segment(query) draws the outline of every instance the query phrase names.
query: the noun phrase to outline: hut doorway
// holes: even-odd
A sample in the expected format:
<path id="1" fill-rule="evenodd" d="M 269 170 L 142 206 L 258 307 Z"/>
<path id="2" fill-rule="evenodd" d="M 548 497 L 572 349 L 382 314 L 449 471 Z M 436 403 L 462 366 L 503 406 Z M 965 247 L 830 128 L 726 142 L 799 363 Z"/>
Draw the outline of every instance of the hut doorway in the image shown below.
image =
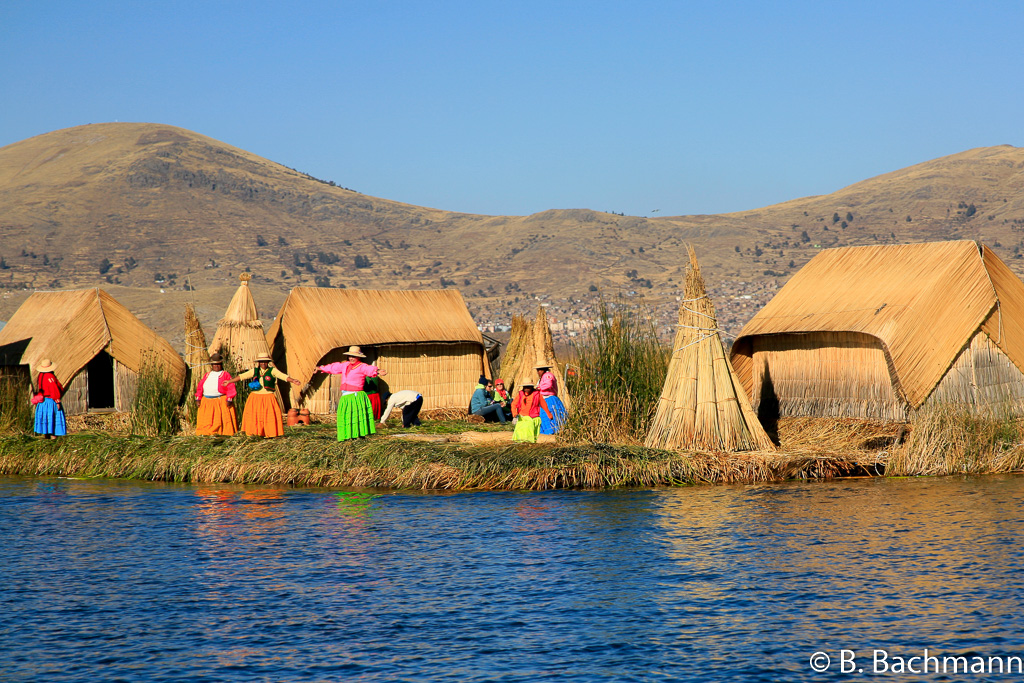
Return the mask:
<path id="1" fill-rule="evenodd" d="M 101 351 L 87 364 L 88 386 L 88 410 L 113 410 L 115 406 L 114 358 L 105 351 Z"/>

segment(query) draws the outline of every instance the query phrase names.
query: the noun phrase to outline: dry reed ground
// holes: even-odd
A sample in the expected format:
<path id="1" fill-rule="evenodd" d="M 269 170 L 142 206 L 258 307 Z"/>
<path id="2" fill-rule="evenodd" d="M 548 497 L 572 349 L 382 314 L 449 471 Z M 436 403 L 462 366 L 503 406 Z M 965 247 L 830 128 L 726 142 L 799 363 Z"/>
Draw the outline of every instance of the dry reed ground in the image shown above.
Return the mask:
<path id="1" fill-rule="evenodd" d="M 271 440 L 243 436 L 227 437 L 145 437 L 88 430 L 56 441 L 23 436 L 0 437 L 0 474 L 117 478 L 206 483 L 223 482 L 309 486 L 463 490 L 468 489 L 537 490 L 564 488 L 599 488 L 774 481 L 795 478 L 829 478 L 857 471 L 857 462 L 809 448 L 799 453 L 678 453 L 633 446 L 601 444 L 563 445 L 554 443 L 514 444 L 507 441 L 511 433 L 496 426 L 462 423 L 435 424 L 433 433 L 395 428 L 383 430 L 379 437 L 339 444 L 330 425 L 288 429 L 285 438 Z"/>
<path id="2" fill-rule="evenodd" d="M 205 483 L 223 482 L 307 486 L 466 490 L 471 489 L 526 490 L 760 482 L 852 476 L 1011 472 L 1024 470 L 1024 445 L 1019 422 L 988 420 L 948 410 L 919 417 L 902 445 L 906 425 L 847 419 L 782 418 L 778 423 L 779 451 L 769 452 L 722 453 L 672 452 L 632 445 L 539 443 L 512 444 L 508 428 L 457 421 L 439 422 L 417 429 L 386 428 L 375 438 L 338 444 L 331 425 L 319 424 L 304 428 L 286 428 L 286 438 L 268 440 L 250 437 L 145 437 L 126 434 L 126 419 L 115 414 L 72 417 L 72 429 L 82 430 L 64 439 L 43 440 L 25 435 L 0 436 L 0 474 L 118 478 Z"/>

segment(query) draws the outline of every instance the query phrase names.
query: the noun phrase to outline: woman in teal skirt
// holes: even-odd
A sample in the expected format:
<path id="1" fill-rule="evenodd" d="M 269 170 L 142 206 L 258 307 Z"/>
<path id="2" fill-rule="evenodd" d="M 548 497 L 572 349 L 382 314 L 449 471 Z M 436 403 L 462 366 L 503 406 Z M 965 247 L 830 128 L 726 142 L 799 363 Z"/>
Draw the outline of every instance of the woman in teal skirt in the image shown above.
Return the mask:
<path id="1" fill-rule="evenodd" d="M 368 436 L 376 433 L 373 409 L 365 390 L 366 377 L 386 376 L 387 372 L 362 361 L 365 357 L 359 346 L 351 346 L 345 354 L 347 361 L 343 363 L 337 362 L 322 366 L 318 366 L 318 370 L 327 374 L 336 374 L 341 376 L 341 396 L 338 403 L 337 416 L 337 430 L 339 442 Z"/>

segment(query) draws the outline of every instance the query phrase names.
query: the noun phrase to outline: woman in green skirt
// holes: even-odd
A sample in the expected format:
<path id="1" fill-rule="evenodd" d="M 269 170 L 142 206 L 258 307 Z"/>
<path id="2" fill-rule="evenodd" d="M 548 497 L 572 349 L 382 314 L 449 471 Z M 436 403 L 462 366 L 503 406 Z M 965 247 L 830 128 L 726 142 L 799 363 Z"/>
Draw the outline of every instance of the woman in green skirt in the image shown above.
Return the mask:
<path id="1" fill-rule="evenodd" d="M 345 354 L 347 361 L 343 363 L 337 362 L 322 366 L 318 366 L 318 370 L 327 374 L 336 374 L 341 376 L 341 396 L 338 403 L 337 416 L 338 441 L 362 438 L 375 433 L 374 416 L 370 401 L 365 391 L 365 382 L 368 377 L 386 376 L 387 372 L 362 361 L 365 357 L 359 346 L 351 346 Z"/>

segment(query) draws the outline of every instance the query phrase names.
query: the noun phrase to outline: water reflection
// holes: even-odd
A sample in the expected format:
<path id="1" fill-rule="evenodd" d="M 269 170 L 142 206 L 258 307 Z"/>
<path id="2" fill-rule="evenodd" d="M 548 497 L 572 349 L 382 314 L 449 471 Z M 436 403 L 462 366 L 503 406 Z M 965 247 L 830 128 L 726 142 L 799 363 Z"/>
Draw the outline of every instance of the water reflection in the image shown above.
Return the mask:
<path id="1" fill-rule="evenodd" d="M 816 650 L 842 646 L 1021 652 L 1023 480 L 1020 476 L 709 487 L 648 491 L 431 494 L 299 490 L 273 487 L 151 485 L 139 483 L 0 478 L 0 586 L 0 678 L 70 680 L 111 678 L 169 680 L 686 680 L 812 680 L 805 658 Z"/>

